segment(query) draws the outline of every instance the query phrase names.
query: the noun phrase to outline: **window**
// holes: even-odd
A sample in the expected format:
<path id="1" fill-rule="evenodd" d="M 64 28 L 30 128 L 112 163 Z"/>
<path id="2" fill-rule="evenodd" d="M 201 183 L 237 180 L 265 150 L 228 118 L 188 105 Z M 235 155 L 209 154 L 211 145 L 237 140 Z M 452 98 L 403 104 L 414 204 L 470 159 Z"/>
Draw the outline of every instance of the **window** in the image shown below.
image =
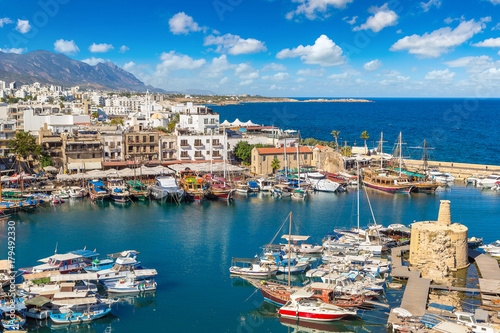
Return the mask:
<path id="1" fill-rule="evenodd" d="M 174 143 L 173 142 L 169 142 L 169 148 L 172 149 L 173 149 L 173 145 Z"/>
<path id="2" fill-rule="evenodd" d="M 146 152 L 146 146 L 143 146 L 143 152 Z"/>
<path id="3" fill-rule="evenodd" d="M 297 155 L 292 156 L 294 157 L 294 160 L 297 160 Z"/>
<path id="4" fill-rule="evenodd" d="M 136 142 L 139 142 L 139 136 L 136 136 L 135 139 Z"/>
<path id="5" fill-rule="evenodd" d="M 154 146 L 150 146 L 150 152 L 153 152 L 154 150 Z"/>
<path id="6" fill-rule="evenodd" d="M 154 136 L 150 136 L 150 142 L 154 142 L 155 140 L 154 141 Z"/>
<path id="7" fill-rule="evenodd" d="M 277 155 L 274 155 L 274 159 L 277 159 Z"/>
<path id="8" fill-rule="evenodd" d="M 194 146 L 196 147 L 200 147 L 202 146 L 202 142 L 201 139 L 195 139 Z"/>
<path id="9" fill-rule="evenodd" d="M 119 140 L 117 143 L 118 148 L 119 147 L 121 146 L 121 142 Z"/>
<path id="10" fill-rule="evenodd" d="M 214 146 L 219 146 L 220 145 L 219 140 L 220 139 L 213 139 L 213 142 L 212 142 Z"/>
<path id="11" fill-rule="evenodd" d="M 146 139 L 148 138 L 145 136 L 143 136 L 143 141 L 141 142 L 147 142 Z"/>
<path id="12" fill-rule="evenodd" d="M 210 139 L 206 139 L 206 142 L 207 144 L 210 143 Z"/>
<path id="13" fill-rule="evenodd" d="M 80 154 L 77 154 L 77 159 L 81 158 L 80 157 Z"/>
<path id="14" fill-rule="evenodd" d="M 210 156 L 210 151 L 206 151 L 206 155 L 209 156 Z"/>
<path id="15" fill-rule="evenodd" d="M 208 124 L 209 123 L 209 119 L 207 118 L 204 119 L 204 124 Z"/>
<path id="16" fill-rule="evenodd" d="M 210 122 L 212 123 L 210 124 L 215 124 L 215 120 L 217 119 L 213 118 L 212 118 Z"/>
<path id="17" fill-rule="evenodd" d="M 181 158 L 185 158 L 189 157 L 188 154 L 188 152 L 186 151 L 182 151 L 181 154 Z"/>
<path id="18" fill-rule="evenodd" d="M 92 158 L 95 158 L 95 154 L 92 154 Z"/>
<path id="19" fill-rule="evenodd" d="M 203 157 L 202 152 L 200 151 L 196 151 L 195 153 L 195 157 L 199 157 L 197 158 L 202 157 Z"/>
<path id="20" fill-rule="evenodd" d="M 266 160 L 266 156 L 263 156 L 263 160 L 265 163 Z"/>
<path id="21" fill-rule="evenodd" d="M 105 144 L 105 146 L 108 146 L 108 141 L 106 141 Z"/>
<path id="22" fill-rule="evenodd" d="M 133 152 L 133 147 L 131 146 L 128 147 L 129 152 Z"/>
<path id="23" fill-rule="evenodd" d="M 188 120 L 188 124 L 192 124 L 193 122 L 192 118 L 190 117 Z"/>
<path id="24" fill-rule="evenodd" d="M 182 147 L 187 147 L 188 145 L 188 141 L 186 139 L 182 139 L 180 145 Z"/>

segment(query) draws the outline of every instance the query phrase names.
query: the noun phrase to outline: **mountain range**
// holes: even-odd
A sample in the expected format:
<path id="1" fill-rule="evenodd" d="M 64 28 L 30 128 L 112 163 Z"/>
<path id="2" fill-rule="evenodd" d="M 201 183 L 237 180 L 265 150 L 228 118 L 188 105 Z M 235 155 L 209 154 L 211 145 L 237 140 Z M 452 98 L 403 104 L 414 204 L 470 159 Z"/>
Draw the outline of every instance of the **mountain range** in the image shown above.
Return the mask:
<path id="1" fill-rule="evenodd" d="M 16 81 L 24 84 L 28 84 L 36 82 L 59 85 L 67 87 L 73 86 L 90 87 L 95 89 L 143 92 L 147 90 L 158 92 L 165 92 L 162 90 L 146 85 L 132 74 L 110 62 L 99 63 L 93 66 L 81 61 L 75 60 L 70 58 L 65 55 L 42 50 L 38 50 L 23 54 L 5 53 L 0 51 L 0 79 L 9 82 Z"/>

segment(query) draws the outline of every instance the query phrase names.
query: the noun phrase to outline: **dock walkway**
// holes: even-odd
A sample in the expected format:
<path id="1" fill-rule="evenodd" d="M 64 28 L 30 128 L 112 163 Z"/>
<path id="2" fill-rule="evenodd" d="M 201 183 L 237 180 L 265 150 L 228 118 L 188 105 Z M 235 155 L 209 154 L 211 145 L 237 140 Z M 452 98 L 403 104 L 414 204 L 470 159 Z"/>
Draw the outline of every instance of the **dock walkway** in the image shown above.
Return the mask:
<path id="1" fill-rule="evenodd" d="M 397 278 L 405 279 L 409 279 L 412 273 L 418 273 L 418 277 L 421 274 L 417 272 L 411 272 L 408 266 L 404 266 L 402 263 L 402 259 L 401 257 L 403 252 L 406 252 L 410 250 L 410 245 L 395 247 L 391 249 L 391 276 Z"/>
<path id="2" fill-rule="evenodd" d="M 478 267 L 478 270 L 481 275 L 483 279 L 500 280 L 500 270 L 498 262 L 496 259 L 487 254 L 482 253 L 472 249 L 469 249 L 468 256 L 475 261 Z"/>

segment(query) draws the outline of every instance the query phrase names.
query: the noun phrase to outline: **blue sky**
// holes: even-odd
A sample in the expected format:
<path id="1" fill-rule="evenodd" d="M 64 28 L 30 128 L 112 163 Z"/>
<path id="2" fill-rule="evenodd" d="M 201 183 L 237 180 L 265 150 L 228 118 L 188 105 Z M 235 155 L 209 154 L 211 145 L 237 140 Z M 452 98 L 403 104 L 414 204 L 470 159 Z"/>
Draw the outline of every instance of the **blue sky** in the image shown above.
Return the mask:
<path id="1" fill-rule="evenodd" d="M 223 94 L 258 94 L 268 96 L 355 97 L 500 97 L 500 0 L 465 1 L 461 0 L 398 1 L 326 0 L 254 0 L 162 1 L 68 0 L 12 1 L 0 0 L 0 48 L 5 52 L 24 53 L 40 49 L 62 53 L 93 65 L 100 61 L 110 61 L 126 69 L 148 84 L 168 90 L 204 89 Z"/>

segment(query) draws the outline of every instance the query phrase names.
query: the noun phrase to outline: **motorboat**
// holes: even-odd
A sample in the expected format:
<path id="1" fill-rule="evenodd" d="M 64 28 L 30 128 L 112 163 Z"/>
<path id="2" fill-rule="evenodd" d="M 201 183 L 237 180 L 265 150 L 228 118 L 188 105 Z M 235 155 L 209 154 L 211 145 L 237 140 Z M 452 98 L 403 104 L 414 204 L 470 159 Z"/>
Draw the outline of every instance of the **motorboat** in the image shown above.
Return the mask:
<path id="1" fill-rule="evenodd" d="M 482 245 L 483 242 L 483 238 L 474 237 L 470 237 L 469 239 L 468 237 L 468 247 L 471 248 L 476 248 Z"/>
<path id="2" fill-rule="evenodd" d="M 74 186 L 68 188 L 67 192 L 71 198 L 81 198 L 85 196 L 86 194 L 85 190 L 80 187 Z"/>
<path id="3" fill-rule="evenodd" d="M 256 181 L 259 187 L 260 191 L 264 192 L 268 192 L 271 191 L 274 184 L 274 182 L 270 180 L 262 178 L 260 178 L 256 180 Z"/>
<path id="4" fill-rule="evenodd" d="M 107 188 L 103 182 L 99 180 L 92 180 L 94 181 L 89 181 L 88 186 L 89 184 L 89 190 L 88 190 L 91 200 L 96 201 L 103 201 L 108 198 L 109 198 L 110 195 Z"/>
<path id="5" fill-rule="evenodd" d="M 250 192 L 259 192 L 260 190 L 260 188 L 257 182 L 255 181 L 248 181 L 248 185 L 250 190 Z"/>
<path id="6" fill-rule="evenodd" d="M 276 265 L 264 263 L 260 263 L 258 258 L 232 258 L 232 265 L 229 269 L 230 273 L 235 275 L 239 275 L 259 277 L 268 277 L 277 274 L 278 268 Z M 241 263 L 243 267 L 236 265 Z"/>
<path id="7" fill-rule="evenodd" d="M 455 181 L 455 177 L 448 173 L 436 171 L 430 171 L 429 174 L 436 182 L 440 183 L 444 183 L 449 184 L 447 183 L 452 183 Z"/>
<path id="8" fill-rule="evenodd" d="M 65 202 L 66 201 L 57 194 L 53 193 L 52 195 L 51 193 L 50 199 L 52 204 L 61 204 Z"/>
<path id="9" fill-rule="evenodd" d="M 314 245 L 306 243 L 305 242 L 311 237 L 309 236 L 293 235 L 289 238 L 289 235 L 283 235 L 282 238 L 287 240 L 290 238 L 290 241 L 294 243 L 291 245 L 292 249 L 293 252 L 305 254 L 318 254 L 322 252 L 323 248 L 323 246 L 319 245 Z"/>
<path id="10" fill-rule="evenodd" d="M 58 190 L 51 193 L 55 196 L 57 196 L 62 199 L 69 199 L 70 197 L 69 192 L 63 189 L 59 189 L 61 190 Z"/>
<path id="11" fill-rule="evenodd" d="M 500 174 L 493 174 L 481 179 L 480 178 L 477 182 L 477 185 L 487 188 L 491 188 L 496 185 L 497 182 L 500 182 Z"/>
<path id="12" fill-rule="evenodd" d="M 155 184 L 150 187 L 151 196 L 156 200 L 171 200 L 175 202 L 180 202 L 183 198 L 185 191 L 179 187 L 178 183 L 174 176 L 170 175 L 165 175 L 167 176 L 162 176 L 156 177 Z"/>
<path id="13" fill-rule="evenodd" d="M 339 320 L 350 315 L 356 315 L 356 311 L 348 308 L 343 308 L 323 302 L 320 298 L 312 297 L 315 293 L 300 290 L 289 296 L 293 299 L 279 309 L 280 316 L 284 317 L 293 318 L 298 320 L 311 321 L 319 321 L 323 322 Z"/>
<path id="14" fill-rule="evenodd" d="M 292 189 L 287 185 L 283 184 L 277 184 L 272 187 L 271 192 L 272 195 L 278 197 L 291 197 L 292 193 Z"/>
<path id="15" fill-rule="evenodd" d="M 313 173 L 307 173 L 306 176 L 307 181 L 311 184 L 314 190 L 324 192 L 335 192 L 338 190 L 341 185 L 339 182 L 335 182 L 329 179 L 323 174 L 319 172 L 315 172 Z"/>
<path id="16" fill-rule="evenodd" d="M 246 182 L 241 181 L 237 181 L 236 183 L 235 181 L 235 188 L 237 193 L 243 194 L 247 194 L 251 192 L 251 190 L 249 184 Z"/>
<path id="17" fill-rule="evenodd" d="M 107 182 L 110 195 L 111 199 L 116 202 L 124 203 L 130 201 L 130 193 L 122 178 L 108 178 Z"/>
<path id="18" fill-rule="evenodd" d="M 287 274 L 290 272 L 291 274 L 302 273 L 306 271 L 309 267 L 309 263 L 307 262 L 300 262 L 297 258 L 289 259 L 291 260 L 278 258 L 278 259 L 276 263 L 278 267 L 278 272 Z"/>
<path id="19" fill-rule="evenodd" d="M 140 293 L 140 292 L 156 290 L 157 284 L 156 280 L 154 276 L 147 278 L 137 279 L 134 275 L 130 275 L 125 278 L 119 280 L 115 282 L 111 282 L 105 285 L 106 289 L 107 289 L 108 293 Z"/>
<path id="20" fill-rule="evenodd" d="M 12 263 L 11 261 L 7 259 L 8 260 L 0 260 L 0 288 L 2 288 L 10 284 L 12 279 L 11 274 Z"/>
<path id="21" fill-rule="evenodd" d="M 45 272 L 50 271 L 57 271 L 62 274 L 77 272 L 82 270 L 86 267 L 91 265 L 92 262 L 99 254 L 93 251 L 84 249 L 82 250 L 77 250 L 69 252 L 65 254 L 55 254 L 49 257 L 38 260 L 38 261 L 44 263 L 33 267 L 22 268 L 18 271 L 28 274 Z"/>
<path id="22" fill-rule="evenodd" d="M 137 260 L 137 256 L 139 252 L 132 250 L 128 250 L 115 255 L 117 256 L 116 260 L 112 268 L 97 271 L 97 275 L 98 281 L 104 283 L 104 282 L 117 281 L 127 277 L 131 271 L 139 270 L 140 269 L 144 269 L 141 264 L 141 262 Z"/>
<path id="23" fill-rule="evenodd" d="M 102 308 L 89 311 L 79 312 L 72 312 L 56 314 L 50 314 L 50 319 L 56 324 L 72 324 L 76 323 L 89 322 L 101 318 L 105 316 L 112 311 L 110 307 L 108 308 Z"/>
<path id="24" fill-rule="evenodd" d="M 54 309 L 50 299 L 46 297 L 42 296 L 38 296 L 30 299 L 25 300 L 24 303 L 26 307 L 22 312 L 25 316 L 25 317 L 34 319 L 39 320 L 43 320 L 48 318 Z"/>
<path id="25" fill-rule="evenodd" d="M 486 245 L 480 246 L 479 248 L 484 250 L 487 253 L 496 258 L 500 258 L 500 240 L 496 240 L 496 241 Z"/>

